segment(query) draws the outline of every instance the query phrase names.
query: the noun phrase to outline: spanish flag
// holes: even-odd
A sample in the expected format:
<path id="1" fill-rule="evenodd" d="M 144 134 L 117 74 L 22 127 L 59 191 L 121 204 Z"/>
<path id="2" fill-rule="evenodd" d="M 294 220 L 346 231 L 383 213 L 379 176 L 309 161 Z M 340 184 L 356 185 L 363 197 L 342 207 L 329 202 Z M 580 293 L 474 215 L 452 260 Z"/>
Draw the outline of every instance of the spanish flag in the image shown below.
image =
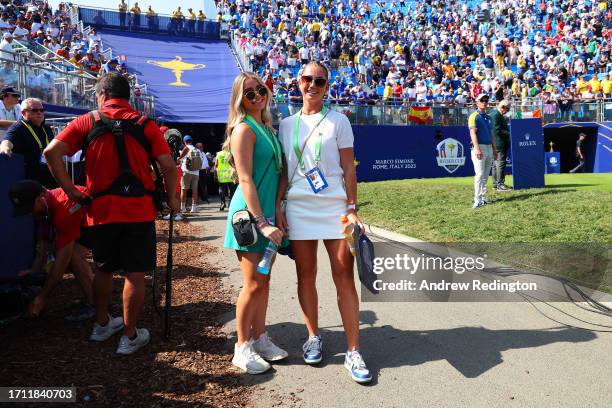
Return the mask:
<path id="1" fill-rule="evenodd" d="M 433 122 L 433 114 L 431 106 L 411 106 L 409 112 L 408 117 L 408 121 L 413 122 L 411 123 L 425 124 Z"/>

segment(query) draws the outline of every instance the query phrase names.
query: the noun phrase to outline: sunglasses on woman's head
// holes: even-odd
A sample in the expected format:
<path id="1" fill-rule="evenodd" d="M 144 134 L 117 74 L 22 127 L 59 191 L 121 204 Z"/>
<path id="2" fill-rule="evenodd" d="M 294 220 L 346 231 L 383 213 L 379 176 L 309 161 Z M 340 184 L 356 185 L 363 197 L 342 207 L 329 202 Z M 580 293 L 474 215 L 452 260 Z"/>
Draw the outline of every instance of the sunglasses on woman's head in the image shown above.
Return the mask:
<path id="1" fill-rule="evenodd" d="M 252 102 L 256 97 L 258 93 L 260 95 L 259 96 L 263 97 L 267 95 L 267 91 L 265 87 L 260 85 L 261 86 L 258 86 L 256 91 L 252 90 L 250 90 L 244 93 L 244 97 L 245 96 L 247 100 Z"/>
<path id="2" fill-rule="evenodd" d="M 323 87 L 327 83 L 327 79 L 321 77 L 313 78 L 313 76 L 307 75 L 302 75 L 301 78 L 302 81 L 309 84 L 313 82 L 314 80 L 314 85 L 318 87 Z"/>

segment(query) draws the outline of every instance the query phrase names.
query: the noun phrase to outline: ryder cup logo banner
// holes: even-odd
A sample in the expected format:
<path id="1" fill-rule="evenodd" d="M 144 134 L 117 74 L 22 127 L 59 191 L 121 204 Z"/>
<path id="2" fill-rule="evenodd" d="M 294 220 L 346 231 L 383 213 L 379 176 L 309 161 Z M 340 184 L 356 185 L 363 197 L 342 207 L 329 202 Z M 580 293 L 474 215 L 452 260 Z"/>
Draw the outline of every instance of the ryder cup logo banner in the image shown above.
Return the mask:
<path id="1" fill-rule="evenodd" d="M 437 153 L 437 162 L 438 166 L 442 167 L 448 172 L 452 174 L 461 166 L 465 165 L 466 158 L 464 152 L 464 148 L 461 142 L 453 138 L 447 138 L 440 142 L 436 147 Z"/>

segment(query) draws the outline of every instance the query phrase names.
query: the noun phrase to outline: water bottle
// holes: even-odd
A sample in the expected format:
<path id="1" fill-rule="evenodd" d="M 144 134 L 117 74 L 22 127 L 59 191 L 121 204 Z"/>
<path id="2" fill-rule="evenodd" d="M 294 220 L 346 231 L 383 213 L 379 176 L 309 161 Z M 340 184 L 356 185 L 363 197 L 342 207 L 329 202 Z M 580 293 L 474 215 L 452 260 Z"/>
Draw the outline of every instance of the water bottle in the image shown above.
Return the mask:
<path id="1" fill-rule="evenodd" d="M 354 224 L 349 222 L 347 215 L 346 214 L 341 216 L 342 232 L 347 243 L 350 251 L 354 257 L 356 253 L 355 248 L 354 234 L 353 236 L 354 228 Z"/>
<path id="2" fill-rule="evenodd" d="M 264 275 L 268 275 L 271 269 L 272 264 L 272 260 L 277 251 L 278 247 L 270 240 L 266 248 L 262 259 L 258 264 L 257 268 L 257 272 Z"/>

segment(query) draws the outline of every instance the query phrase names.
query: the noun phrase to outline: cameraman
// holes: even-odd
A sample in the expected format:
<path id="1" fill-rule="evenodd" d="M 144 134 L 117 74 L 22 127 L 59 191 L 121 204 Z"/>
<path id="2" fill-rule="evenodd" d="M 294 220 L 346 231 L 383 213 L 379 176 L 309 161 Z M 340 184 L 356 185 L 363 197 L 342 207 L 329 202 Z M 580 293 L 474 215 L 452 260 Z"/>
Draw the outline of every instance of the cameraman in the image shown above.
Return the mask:
<path id="1" fill-rule="evenodd" d="M 125 326 L 124 333 L 119 342 L 117 354 L 131 354 L 149 342 L 150 336 L 147 329 L 136 327 L 145 296 L 144 274 L 156 266 L 156 234 L 154 221 L 158 215 L 151 195 L 131 196 L 108 190 L 119 180 L 120 162 L 116 140 L 121 140 L 108 131 L 90 142 L 86 154 L 86 164 L 87 188 L 93 197 L 87 215 L 87 225 L 92 226 L 93 250 L 94 260 L 98 266 L 93 283 L 93 291 L 96 310 L 96 319 L 90 339 L 94 341 L 105 341 Z M 54 176 L 67 195 L 74 201 L 80 202 L 85 196 L 72 182 L 63 165 L 62 156 L 72 155 L 84 145 L 91 130 L 103 120 L 102 114 L 113 122 L 140 118 L 140 114 L 129 105 L 130 85 L 127 79 L 116 73 L 110 73 L 101 77 L 96 86 L 96 95 L 99 111 L 82 115 L 70 123 L 45 150 L 45 157 Z M 143 120 L 141 123 L 144 135 L 149 147 L 148 152 L 136 138 L 124 133 L 123 138 L 127 158 L 132 179 L 150 192 L 156 188 L 150 173 L 150 159 L 155 159 L 159 164 L 165 179 L 168 195 L 168 203 L 173 211 L 179 211 L 179 203 L 175 194 L 177 177 L 175 164 L 168 146 L 155 122 Z M 112 292 L 113 274 L 116 270 L 125 273 L 123 293 L 123 317 L 112 318 L 108 313 L 108 303 Z M 96 196 L 103 192 L 108 194 Z"/>

